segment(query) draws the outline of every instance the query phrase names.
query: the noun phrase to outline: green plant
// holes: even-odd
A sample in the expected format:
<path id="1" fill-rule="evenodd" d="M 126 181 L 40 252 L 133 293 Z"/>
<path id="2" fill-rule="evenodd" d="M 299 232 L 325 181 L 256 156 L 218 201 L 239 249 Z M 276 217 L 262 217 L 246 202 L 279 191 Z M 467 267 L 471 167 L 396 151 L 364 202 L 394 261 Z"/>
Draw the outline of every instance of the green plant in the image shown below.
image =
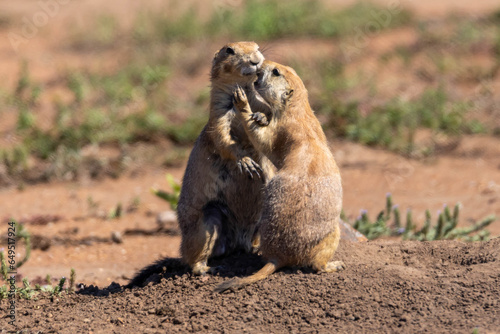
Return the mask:
<path id="1" fill-rule="evenodd" d="M 27 88 L 29 88 L 31 84 L 31 81 L 27 62 L 25 60 L 21 65 L 20 73 L 19 77 L 15 91 L 15 95 L 20 98 L 22 94 Z"/>
<path id="2" fill-rule="evenodd" d="M 29 260 L 31 253 L 31 237 L 29 232 L 25 229 L 24 225 L 17 223 L 15 224 L 16 230 L 16 237 L 18 241 L 23 239 L 25 248 L 25 253 L 24 258 L 16 263 L 16 267 L 19 268 Z"/>
<path id="3" fill-rule="evenodd" d="M 208 119 L 208 115 L 199 113 L 196 113 L 180 124 L 172 124 L 167 127 L 167 134 L 169 138 L 174 142 L 178 144 L 185 145 L 191 143 L 193 143 L 200 133 L 206 123 Z"/>
<path id="4" fill-rule="evenodd" d="M 18 287 L 16 292 L 20 295 L 21 298 L 27 299 L 31 299 L 34 294 L 34 290 L 31 287 L 29 282 L 27 278 L 23 278 L 22 280 L 23 286 L 19 288 Z"/>
<path id="5" fill-rule="evenodd" d="M 166 178 L 167 182 L 172 189 L 171 193 L 161 190 L 155 189 L 151 189 L 152 193 L 159 197 L 160 198 L 166 201 L 170 204 L 172 210 L 176 210 L 180 194 L 181 189 L 181 185 L 177 182 L 171 174 L 166 174 Z"/>
<path id="6" fill-rule="evenodd" d="M 74 95 L 75 101 L 78 105 L 79 104 L 83 101 L 85 93 L 85 80 L 82 74 L 77 72 L 74 72 L 69 74 L 67 79 L 68 83 L 67 82 L 68 87 Z"/>
<path id="7" fill-rule="evenodd" d="M 25 229 L 23 225 L 13 221 L 8 224 L 14 229 L 15 233 L 14 239 L 16 244 L 21 240 L 24 242 L 25 254 L 22 260 L 15 262 L 15 268 L 18 268 L 25 264 L 29 259 L 31 254 L 31 238 L 29 232 Z M 8 272 L 14 270 L 12 261 L 10 267 L 7 263 L 3 250 L 0 250 L 0 271 L 3 279 L 7 282 L 8 276 Z M 9 248 L 8 252 L 8 256 L 10 260 L 15 260 L 15 252 Z"/>
<path id="8" fill-rule="evenodd" d="M 7 299 L 9 297 L 9 293 L 7 285 L 2 285 L 4 286 L 0 286 L 0 300 Z"/>
<path id="9" fill-rule="evenodd" d="M 33 290 L 27 277 L 23 278 L 21 287 L 15 286 L 14 290 L 14 294 L 26 299 L 31 299 L 37 292 L 44 291 L 48 291 L 52 294 L 59 294 L 63 291 L 63 287 L 65 280 L 64 276 L 56 287 L 52 287 L 50 274 L 47 274 L 46 280 L 48 285 L 44 288 L 42 288 L 37 284 Z M 25 264 L 29 260 L 31 252 L 31 246 L 30 235 L 23 225 L 15 222 L 12 222 L 15 232 L 17 241 L 24 240 L 25 250 L 25 255 L 22 260 L 18 261 L 15 266 L 19 268 Z M 9 272 L 11 271 L 13 264 L 9 267 L 3 249 L 0 252 L 0 269 L 1 279 L 3 279 L 6 284 L 0 286 L 0 300 L 2 299 L 9 298 L 9 294 L 11 281 L 11 277 L 9 277 Z M 67 292 L 72 292 L 76 276 L 74 269 L 71 269 L 71 285 Z M 16 256 L 12 255 L 9 252 L 9 256 Z"/>
<path id="10" fill-rule="evenodd" d="M 123 211 L 122 204 L 120 203 L 118 203 L 116 207 L 112 209 L 108 215 L 109 220 L 110 219 L 114 219 L 121 218 L 123 215 Z"/>
<path id="11" fill-rule="evenodd" d="M 0 151 L 0 158 L 6 168 L 9 175 L 13 176 L 22 174 L 26 170 L 28 169 L 28 161 L 29 153 L 27 149 L 24 145 L 19 145 L 9 150 L 4 150 Z"/>
<path id="12" fill-rule="evenodd" d="M 15 90 L 12 95 L 11 99 L 11 103 L 21 108 L 26 108 L 34 106 L 37 102 L 42 90 L 41 86 L 36 84 L 32 82 L 31 77 L 29 70 L 28 64 L 26 61 L 22 61 L 20 68 L 20 72 L 19 76 Z"/>
<path id="13" fill-rule="evenodd" d="M 443 211 L 438 213 L 437 223 L 433 226 L 430 211 L 426 210 L 426 218 L 424 223 L 420 229 L 417 228 L 417 224 L 413 221 L 411 209 L 407 211 L 405 224 L 403 226 L 398 205 L 393 205 L 392 197 L 389 193 L 386 197 L 386 206 L 384 210 L 379 213 L 374 221 L 371 221 L 366 211 L 362 210 L 361 215 L 353 222 L 353 227 L 362 233 L 369 239 L 375 239 L 384 236 L 402 236 L 403 239 L 424 241 L 435 240 L 442 240 L 461 239 L 467 241 L 487 240 L 490 234 L 485 228 L 497 219 L 495 216 L 489 216 L 471 226 L 463 228 L 457 228 L 460 205 L 456 204 L 452 213 L 447 205 L 445 205 Z"/>
<path id="14" fill-rule="evenodd" d="M 24 299 L 31 299 L 35 296 L 40 293 L 47 293 L 51 296 L 60 295 L 64 292 L 68 293 L 74 293 L 74 285 L 76 277 L 76 272 L 72 267 L 71 271 L 70 282 L 70 286 L 64 290 L 64 285 L 66 281 L 66 277 L 63 277 L 59 280 L 57 285 L 53 286 L 51 280 L 49 273 L 46 279 L 46 285 L 42 286 L 36 283 L 34 289 L 30 284 L 28 278 L 22 278 L 22 286 L 15 286 L 14 291 L 14 296 L 18 296 Z M 0 286 L 0 300 L 9 298 L 9 294 L 10 286 L 3 284 L 5 285 Z M 10 285 L 10 277 L 4 281 Z M 3 255 L 0 253 L 0 257 Z"/>
<path id="15" fill-rule="evenodd" d="M 0 251 L 0 270 L 2 277 L 5 280 L 3 281 L 7 281 L 9 277 L 8 276 L 9 268 L 6 261 L 3 251 Z"/>
<path id="16" fill-rule="evenodd" d="M 23 63 L 15 90 L 6 100 L 17 112 L 18 119 L 15 132 L 22 142 L 11 148 L 0 150 L 0 159 L 10 176 L 23 177 L 24 173 L 37 162 L 28 165 L 30 156 L 49 163 L 42 164 L 45 169 L 40 177 L 46 180 L 51 178 L 70 179 L 81 173 L 81 166 L 94 157 L 82 157 L 81 150 L 89 145 L 121 145 L 143 141 L 156 141 L 171 137 L 181 143 L 191 143 L 195 137 L 194 132 L 200 129 L 199 116 L 191 116 L 185 123 L 173 125 L 168 118 L 170 110 L 164 111 L 168 98 L 165 93 L 164 85 L 170 73 L 167 59 L 154 55 L 140 60 L 122 68 L 113 74 L 91 74 L 83 72 L 70 72 L 66 78 L 67 86 L 74 96 L 73 102 L 65 103 L 58 99 L 53 102 L 56 111 L 55 126 L 48 128 L 38 124 L 35 114 L 36 101 L 40 92 L 30 76 L 27 64 Z M 108 163 L 100 160 L 96 163 Z"/>
<path id="17" fill-rule="evenodd" d="M 134 30 L 134 36 L 139 43 L 152 43 L 160 39 L 170 43 L 176 41 L 190 41 L 202 38 L 214 38 L 222 36 L 236 40 L 241 39 L 248 39 L 267 40 L 293 36 L 304 36 L 337 37 L 353 34 L 355 28 L 363 29 L 368 23 L 374 23 L 380 30 L 399 26 L 410 21 L 410 13 L 405 10 L 399 10 L 389 13 L 388 9 L 368 2 L 359 2 L 340 10 L 333 10 L 324 6 L 320 0 L 307 1 L 249 0 L 244 2 L 240 9 L 229 6 L 220 6 L 208 20 L 203 21 L 193 9 L 175 15 L 171 13 L 179 12 L 179 8 L 170 8 L 161 14 L 143 13 L 137 19 Z M 389 15 L 389 20 L 384 24 L 377 24 L 378 15 Z"/>
<path id="18" fill-rule="evenodd" d="M 292 36 L 310 36 L 337 37 L 352 33 L 354 28 L 363 26 L 369 22 L 374 22 L 374 13 L 382 11 L 382 8 L 367 2 L 359 2 L 338 11 L 334 11 L 327 8 L 319 1 L 293 1 L 283 2 L 276 0 L 267 1 L 257 0 L 246 1 L 242 12 L 228 11 L 214 18 L 210 24 L 212 31 L 218 32 L 213 27 L 221 29 L 229 29 L 230 33 L 239 37 L 248 36 L 254 39 L 271 39 Z M 391 15 L 390 21 L 386 27 L 380 26 L 380 29 L 396 26 L 408 22 L 409 16 L 407 12 L 402 11 Z"/>
<path id="19" fill-rule="evenodd" d="M 367 145 L 384 147 L 408 156 L 418 156 L 424 152 L 432 152 L 433 147 L 418 147 L 415 141 L 415 132 L 419 129 L 426 128 L 431 130 L 433 136 L 440 134 L 457 137 L 465 133 L 473 133 L 484 132 L 484 127 L 476 120 L 469 120 L 466 116 L 470 105 L 462 102 L 452 102 L 443 88 L 429 89 L 416 99 L 409 101 L 403 101 L 399 99 L 394 99 L 382 105 L 376 106 L 365 115 L 361 114 L 358 103 L 354 102 L 342 103 L 339 99 L 327 94 L 329 90 L 324 87 L 324 94 L 319 99 L 318 113 L 325 116 L 324 129 L 332 132 L 339 136 Z"/>
<path id="20" fill-rule="evenodd" d="M 71 268 L 70 275 L 70 281 L 68 291 L 70 293 L 74 293 L 74 289 L 76 280 L 76 272 L 74 268 Z"/>
<path id="21" fill-rule="evenodd" d="M 18 115 L 17 126 L 17 130 L 20 131 L 29 129 L 33 127 L 35 123 L 35 117 L 33 113 L 27 108 L 23 106 L 24 107 L 21 107 Z"/>
<path id="22" fill-rule="evenodd" d="M 21 260 L 16 262 L 16 268 L 18 268 L 25 264 L 29 260 L 31 253 L 31 237 L 29 233 L 22 224 L 12 221 L 8 223 L 10 224 L 15 231 L 15 237 L 16 245 L 19 241 L 23 241 L 25 250 L 25 255 Z M 2 249 L 0 252 L 0 259 L 1 267 L 0 272 L 2 273 L 2 277 L 6 280 L 8 271 L 9 271 L 9 266 L 7 265 L 5 256 Z M 9 258 L 11 255 L 13 260 L 15 254 L 11 254 L 11 250 L 9 250 Z"/>
<path id="23" fill-rule="evenodd" d="M 52 292 L 52 295 L 58 295 L 63 291 L 63 287 L 65 283 L 66 279 L 65 277 L 62 277 L 59 281 L 58 285 L 55 286 Z"/>

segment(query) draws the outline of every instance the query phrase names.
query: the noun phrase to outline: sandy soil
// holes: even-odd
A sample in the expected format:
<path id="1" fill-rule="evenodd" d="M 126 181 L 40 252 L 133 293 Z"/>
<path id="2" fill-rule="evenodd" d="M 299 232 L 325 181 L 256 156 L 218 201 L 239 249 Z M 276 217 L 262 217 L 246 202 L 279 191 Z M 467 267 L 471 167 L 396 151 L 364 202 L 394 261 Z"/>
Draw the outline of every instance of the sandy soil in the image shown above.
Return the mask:
<path id="1" fill-rule="evenodd" d="M 382 241 L 360 244 L 342 243 L 337 256 L 347 264 L 347 269 L 339 274 L 317 275 L 306 270 L 286 269 L 259 283 L 237 292 L 220 295 L 210 293 L 215 285 L 234 275 L 245 275 L 262 266 L 258 258 L 243 256 L 216 260 L 221 268 L 216 276 L 192 277 L 176 259 L 180 241 L 175 223 L 160 230 L 155 218 L 169 206 L 150 193 L 152 187 L 169 189 L 163 175 L 170 173 L 180 181 L 186 164 L 174 169 L 147 167 L 119 178 L 27 185 L 21 190 L 14 188 L 0 188 L 0 236 L 7 232 L 6 222 L 12 217 L 24 223 L 33 236 L 33 249 L 30 261 L 20 269 L 18 277 L 40 280 L 50 273 L 55 279 L 69 275 L 70 268 L 76 268 L 77 282 L 100 287 L 84 289 L 80 294 L 52 299 L 43 296 L 37 301 L 17 300 L 18 329 L 34 332 L 88 333 L 183 332 L 192 331 L 238 333 L 243 332 L 378 332 L 446 332 L 469 333 L 477 327 L 480 333 L 500 333 L 498 294 L 500 290 L 499 248 L 500 220 L 488 228 L 496 238 L 487 243 L 467 244 L 451 241 L 425 243 Z M 332 141 L 331 146 L 342 172 L 344 187 L 344 206 L 346 214 L 352 219 L 364 208 L 374 217 L 384 206 L 386 193 L 390 192 L 403 211 L 411 207 L 416 221 L 422 221 L 425 209 L 430 209 L 433 215 L 446 204 L 462 203 L 460 225 L 465 226 L 490 214 L 500 215 L 500 141 L 498 137 L 464 136 L 454 150 L 425 161 L 410 160 L 389 152 L 342 141 Z M 23 16 L 35 14 L 39 9 L 34 1 L 0 2 L 0 17 L 9 16 L 13 23 L 6 29 L 0 28 L 0 72 L 3 78 L 0 91 L 15 84 L 21 60 L 28 60 L 34 81 L 54 83 L 67 68 L 114 69 L 126 54 L 111 50 L 80 52 L 67 47 L 68 35 L 86 25 L 92 17 L 105 13 L 120 15 L 119 25 L 129 26 L 138 10 L 163 8 L 162 1 L 108 1 L 86 0 L 66 4 L 34 37 L 14 51 L 8 40 L 8 33 L 19 29 Z M 402 1 L 422 17 L 447 15 L 452 11 L 480 15 L 498 8 L 498 1 L 425 1 Z M 277 60 L 290 53 L 296 58 L 307 57 L 310 50 L 327 54 L 338 47 L 326 41 L 282 40 L 272 44 L 268 55 Z M 403 28 L 373 37 L 369 49 L 379 54 L 395 45 L 410 43 L 416 37 Z M 164 262 L 138 278 L 137 282 L 150 280 L 153 284 L 128 290 L 123 288 L 138 271 L 165 257 Z M 175 83 L 178 92 L 193 84 L 206 87 L 209 58 L 198 76 Z M 398 72 L 385 73 L 387 92 L 412 84 L 403 82 Z M 61 93 L 56 85 L 48 85 L 49 95 L 41 101 L 40 114 L 46 116 L 50 100 Z M 120 202 L 125 209 L 124 215 L 116 220 L 105 218 Z M 3 114 L 0 132 L 16 122 Z M 373 68 L 375 59 L 369 57 L 355 67 Z M 205 41 L 199 53 L 212 53 L 213 43 Z M 113 241 L 112 234 L 119 232 L 122 242 Z M 14 328 L 5 327 L 1 319 L 0 334 Z M 342 6 L 352 2 L 347 0 L 329 4 Z M 0 301 L 1 313 L 7 306 L 6 301 Z M 8 142 L 8 138 L 0 138 L 0 143 Z"/>
<path id="2" fill-rule="evenodd" d="M 500 326 L 498 290 L 500 283 L 500 238 L 488 242 L 469 244 L 453 241 L 425 242 L 379 242 L 355 243 L 343 242 L 336 257 L 347 263 L 347 269 L 341 273 L 317 274 L 298 269 L 287 269 L 274 274 L 269 278 L 238 291 L 219 294 L 211 292 L 214 286 L 230 277 L 247 275 L 262 266 L 258 257 L 240 256 L 214 262 L 220 269 L 215 276 L 193 277 L 177 259 L 164 259 L 146 270 L 147 274 L 139 276 L 136 283 L 149 283 L 146 287 L 124 288 L 116 284 L 103 289 L 88 286 L 76 295 L 54 298 L 42 298 L 36 302 L 21 300 L 17 302 L 19 326 L 31 332 L 92 333 L 180 333 L 193 332 L 216 333 L 322 333 L 340 332 L 409 333 L 439 332 L 470 333 L 475 329 L 482 333 L 498 333 Z"/>
<path id="3" fill-rule="evenodd" d="M 23 190 L 9 189 L 0 190 L 1 216 L 5 221 L 11 216 L 25 222 L 30 233 L 51 241 L 48 249 L 37 248 L 33 250 L 30 262 L 20 269 L 25 277 L 44 277 L 48 273 L 57 276 L 68 275 L 69 267 L 75 267 L 80 281 L 89 284 L 108 284 L 114 281 L 124 284 L 138 269 L 159 258 L 167 256 L 178 256 L 179 239 L 168 234 L 147 235 L 125 234 L 130 230 L 153 231 L 158 228 L 156 218 L 159 213 L 169 209 L 168 204 L 151 194 L 150 188 L 169 189 L 163 175 L 168 172 L 180 180 L 184 171 L 182 167 L 177 169 L 163 170 L 146 170 L 134 177 L 123 177 L 117 180 L 89 181 L 85 184 L 69 183 L 42 184 L 27 187 Z M 353 220 L 361 209 L 367 209 L 373 218 L 385 206 L 385 194 L 390 191 L 403 212 L 410 207 L 417 221 L 423 222 L 425 209 L 429 208 L 434 216 L 444 204 L 453 205 L 458 202 L 462 203 L 460 225 L 465 226 L 490 214 L 500 215 L 500 152 L 500 148 L 489 138 L 469 138 L 453 156 L 441 157 L 437 161 L 425 162 L 404 159 L 394 154 L 346 142 L 333 142 L 332 147 L 342 172 L 344 187 L 344 206 L 346 214 Z M 125 207 L 129 206 L 137 198 L 141 199 L 137 211 L 127 212 L 120 219 L 107 219 L 99 216 L 105 216 L 120 203 Z M 36 217 L 55 215 L 60 217 L 58 221 L 36 224 Z M 112 243 L 111 234 L 114 230 L 123 234 L 123 244 Z M 500 235 L 500 222 L 496 221 L 489 228 L 494 237 Z M 89 198 L 96 203 L 97 208 L 89 206 Z M 482 151 L 480 158 L 473 154 L 477 149 Z"/>

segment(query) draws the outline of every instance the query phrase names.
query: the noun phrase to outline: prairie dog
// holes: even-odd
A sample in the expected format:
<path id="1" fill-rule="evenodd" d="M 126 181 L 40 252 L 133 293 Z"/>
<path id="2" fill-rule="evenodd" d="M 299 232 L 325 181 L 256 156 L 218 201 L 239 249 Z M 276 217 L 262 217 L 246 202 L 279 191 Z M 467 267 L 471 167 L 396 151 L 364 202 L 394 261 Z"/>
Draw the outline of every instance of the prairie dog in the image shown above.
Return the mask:
<path id="1" fill-rule="evenodd" d="M 250 139 L 257 149 L 265 154 L 277 168 L 276 173 L 266 186 L 259 230 L 261 241 L 260 250 L 268 262 L 260 271 L 246 278 L 238 278 L 227 281 L 215 288 L 216 292 L 237 288 L 265 278 L 281 267 L 288 266 L 310 266 L 317 271 L 332 272 L 343 269 L 345 265 L 339 261 L 331 261 L 340 239 L 339 221 L 342 203 L 342 189 L 340 173 L 332 154 L 327 145 L 327 141 L 319 122 L 310 107 L 306 88 L 293 69 L 270 61 L 265 61 L 258 73 L 258 80 L 248 90 L 250 104 L 244 90 L 238 87 L 234 94 L 235 104 Z M 268 126 L 264 127 L 255 122 L 255 111 L 271 117 Z"/>
<path id="2" fill-rule="evenodd" d="M 257 44 L 252 42 L 240 42 L 226 44 L 215 54 L 212 65 L 211 78 L 210 117 L 207 124 L 199 136 L 190 155 L 183 181 L 177 212 L 182 238 L 180 250 L 182 258 L 191 268 L 194 274 L 205 274 L 209 269 L 207 262 L 209 257 L 221 255 L 236 249 L 251 250 L 262 203 L 264 177 L 272 176 L 273 166 L 266 158 L 253 148 L 233 107 L 233 93 L 237 85 L 246 85 L 255 81 L 257 71 L 264 59 Z"/>

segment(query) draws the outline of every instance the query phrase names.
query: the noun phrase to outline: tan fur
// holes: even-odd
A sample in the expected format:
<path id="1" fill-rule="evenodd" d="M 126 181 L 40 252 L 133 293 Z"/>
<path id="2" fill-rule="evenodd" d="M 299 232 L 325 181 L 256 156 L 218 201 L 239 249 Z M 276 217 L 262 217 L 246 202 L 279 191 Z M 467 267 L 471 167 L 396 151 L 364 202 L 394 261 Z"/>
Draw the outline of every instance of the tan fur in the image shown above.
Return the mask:
<path id="1" fill-rule="evenodd" d="M 235 93 L 235 103 L 250 138 L 257 149 L 265 153 L 277 168 L 277 172 L 266 186 L 261 220 L 258 225 L 261 238 L 261 253 L 269 262 L 265 267 L 252 276 L 223 283 L 214 290 L 220 292 L 230 288 L 237 288 L 264 278 L 273 273 L 276 269 L 286 266 L 309 266 L 318 271 L 331 272 L 343 269 L 344 263 L 331 261 L 339 243 L 340 235 L 339 222 L 342 203 L 342 190 L 340 174 L 319 122 L 310 107 L 305 87 L 293 69 L 266 60 L 259 73 L 255 87 L 248 87 L 249 105 L 245 92 L 239 87 Z M 255 123 L 254 118 L 255 111 L 265 114 L 271 118 L 268 126 L 262 127 Z"/>
<path id="2" fill-rule="evenodd" d="M 191 153 L 185 173 L 177 211 L 179 224 L 182 233 L 181 254 L 183 259 L 192 269 L 195 274 L 203 274 L 209 270 L 207 262 L 211 256 L 220 255 L 236 249 L 251 250 L 262 203 L 263 189 L 263 177 L 272 175 L 273 167 L 269 161 L 253 148 L 233 107 L 232 100 L 233 92 L 237 85 L 245 85 L 256 80 L 256 70 L 262 65 L 263 57 L 258 50 L 258 45 L 252 42 L 228 43 L 215 54 L 211 74 L 211 93 L 209 121 L 199 136 Z"/>

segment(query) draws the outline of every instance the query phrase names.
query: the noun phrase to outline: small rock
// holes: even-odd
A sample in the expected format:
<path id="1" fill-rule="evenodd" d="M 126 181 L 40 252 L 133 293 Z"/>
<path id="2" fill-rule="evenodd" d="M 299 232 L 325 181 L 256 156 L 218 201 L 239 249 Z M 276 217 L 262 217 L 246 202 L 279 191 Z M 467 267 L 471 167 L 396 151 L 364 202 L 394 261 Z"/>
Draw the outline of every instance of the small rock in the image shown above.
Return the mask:
<path id="1" fill-rule="evenodd" d="M 160 228 L 165 228 L 163 227 L 175 225 L 177 224 L 177 217 L 175 212 L 173 211 L 166 211 L 159 213 L 157 216 L 156 221 Z"/>
<path id="2" fill-rule="evenodd" d="M 118 243 L 118 244 L 123 243 L 123 241 L 122 234 L 118 231 L 113 231 L 111 234 L 111 238 L 113 242 Z"/>
<path id="3" fill-rule="evenodd" d="M 365 237 L 365 236 L 355 229 L 350 225 L 344 221 L 340 219 L 339 226 L 340 224 L 341 235 L 341 239 L 356 242 L 365 242 L 369 240 Z"/>

